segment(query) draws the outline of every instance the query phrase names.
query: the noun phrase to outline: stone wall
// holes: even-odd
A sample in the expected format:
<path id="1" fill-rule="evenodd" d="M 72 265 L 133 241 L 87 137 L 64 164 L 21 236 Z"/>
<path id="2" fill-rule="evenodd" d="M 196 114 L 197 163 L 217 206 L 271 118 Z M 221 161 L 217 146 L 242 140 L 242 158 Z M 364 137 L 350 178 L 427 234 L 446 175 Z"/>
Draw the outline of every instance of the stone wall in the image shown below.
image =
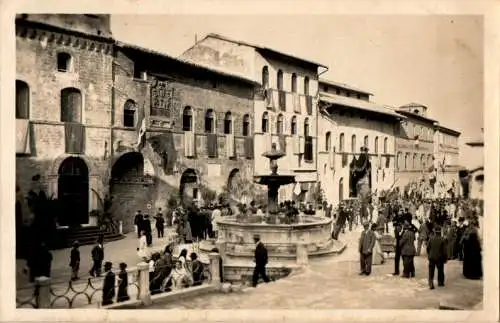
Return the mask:
<path id="1" fill-rule="evenodd" d="M 96 191 L 102 198 L 105 186 L 102 181 L 108 166 L 106 159 L 109 154 L 105 149 L 109 146 L 110 136 L 112 72 L 112 46 L 108 40 L 67 33 L 51 28 L 43 28 L 24 21 L 16 21 L 16 79 L 28 83 L 30 96 L 29 117 L 31 124 L 31 156 L 16 156 L 16 181 L 24 194 L 31 189 L 43 188 L 57 197 L 57 174 L 60 163 L 68 156 L 65 152 L 64 124 L 61 120 L 61 90 L 69 87 L 78 89 L 82 96 L 82 122 L 85 126 L 85 154 L 81 156 L 85 161 L 90 171 L 89 208 L 97 204 L 91 191 Z M 62 52 L 71 55 L 70 69 L 66 72 L 58 71 L 57 54 Z M 34 185 L 31 181 L 32 175 L 41 175 L 40 183 Z"/>

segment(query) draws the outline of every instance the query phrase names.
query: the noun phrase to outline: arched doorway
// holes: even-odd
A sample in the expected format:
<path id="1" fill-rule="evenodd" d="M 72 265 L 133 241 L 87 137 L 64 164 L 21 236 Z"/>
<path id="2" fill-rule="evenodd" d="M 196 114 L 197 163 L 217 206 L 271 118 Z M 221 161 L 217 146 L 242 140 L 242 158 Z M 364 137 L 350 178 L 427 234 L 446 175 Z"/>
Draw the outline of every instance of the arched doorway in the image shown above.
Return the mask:
<path id="1" fill-rule="evenodd" d="M 59 224 L 72 226 L 86 224 L 89 222 L 89 185 L 88 168 L 85 162 L 81 158 L 75 157 L 68 157 L 60 165 L 58 173 L 58 198 L 61 204 L 61 211 L 58 218 Z"/>
<path id="2" fill-rule="evenodd" d="M 197 174 L 194 169 L 188 169 L 183 172 L 180 180 L 179 193 L 180 198 L 183 205 L 190 205 L 194 200 L 198 199 L 199 191 L 199 179 Z"/>
<path id="3" fill-rule="evenodd" d="M 145 163 L 142 153 L 137 152 L 130 152 L 124 154 L 116 161 L 111 170 L 110 191 L 110 195 L 112 200 L 111 211 L 115 220 L 122 221 L 124 234 L 134 229 L 134 224 L 133 222 L 136 211 L 140 210 L 144 213 L 153 212 L 153 210 L 147 210 L 146 207 L 151 200 L 149 189 L 150 183 L 144 175 Z"/>

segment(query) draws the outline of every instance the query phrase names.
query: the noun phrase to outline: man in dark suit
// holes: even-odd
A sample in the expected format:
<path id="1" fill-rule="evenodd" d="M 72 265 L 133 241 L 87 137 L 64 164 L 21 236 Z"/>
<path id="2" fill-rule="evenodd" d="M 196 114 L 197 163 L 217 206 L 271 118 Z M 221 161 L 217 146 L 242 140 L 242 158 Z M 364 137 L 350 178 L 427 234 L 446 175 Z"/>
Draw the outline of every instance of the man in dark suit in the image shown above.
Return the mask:
<path id="1" fill-rule="evenodd" d="M 374 232 L 372 231 L 368 222 L 365 222 L 363 225 L 364 229 L 361 235 L 359 242 L 360 264 L 361 272 L 360 270 L 360 275 L 370 275 L 371 273 L 372 259 L 373 249 L 375 245 L 376 239 Z"/>
<path id="2" fill-rule="evenodd" d="M 268 253 L 267 249 L 264 245 L 260 240 L 260 236 L 254 236 L 254 241 L 256 245 L 255 252 L 255 266 L 252 279 L 252 283 L 253 287 L 257 287 L 259 277 L 260 275 L 267 284 L 270 280 L 266 274 L 266 266 L 268 262 Z"/>
<path id="3" fill-rule="evenodd" d="M 94 276 L 100 277 L 101 275 L 102 263 L 104 259 L 103 238 L 99 237 L 97 244 L 91 251 L 91 253 L 93 265 L 89 273 L 91 277 L 96 277 Z"/>
<path id="4" fill-rule="evenodd" d="M 415 275 L 414 261 L 414 257 L 416 253 L 415 242 L 415 233 L 410 223 L 406 219 L 404 226 L 403 235 L 402 233 L 401 239 L 399 243 L 401 247 L 401 256 L 403 260 L 403 277 L 407 278 L 414 277 Z"/>
<path id="5" fill-rule="evenodd" d="M 435 269 L 437 269 L 438 275 L 438 286 L 444 286 L 445 277 L 444 272 L 444 265 L 447 261 L 448 256 L 447 253 L 447 241 L 441 236 L 441 227 L 435 227 L 428 241 L 427 246 L 427 250 L 429 265 L 428 264 L 429 273 L 428 271 L 429 281 L 429 288 L 434 290 L 434 277 Z"/>
<path id="6" fill-rule="evenodd" d="M 401 241 L 402 229 L 403 229 L 402 224 L 402 213 L 400 209 L 394 219 L 394 223 L 395 245 L 395 269 L 393 275 L 397 277 L 400 273 L 401 248 L 400 241 Z"/>

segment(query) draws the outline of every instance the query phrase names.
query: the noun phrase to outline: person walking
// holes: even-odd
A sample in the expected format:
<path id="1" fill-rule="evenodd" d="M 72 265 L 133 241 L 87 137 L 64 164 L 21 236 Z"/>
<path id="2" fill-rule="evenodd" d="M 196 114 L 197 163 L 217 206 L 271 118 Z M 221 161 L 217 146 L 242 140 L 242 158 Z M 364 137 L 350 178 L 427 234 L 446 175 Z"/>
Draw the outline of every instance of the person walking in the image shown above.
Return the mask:
<path id="1" fill-rule="evenodd" d="M 448 258 L 447 253 L 447 242 L 442 236 L 441 227 L 436 226 L 431 234 L 427 244 L 428 266 L 428 270 L 429 288 L 434 290 L 434 275 L 437 268 L 437 274 L 438 286 L 444 286 L 445 278 L 444 269 L 444 265 L 447 261 Z"/>
<path id="2" fill-rule="evenodd" d="M 403 277 L 406 278 L 414 277 L 415 275 L 414 260 L 413 262 L 416 251 L 415 248 L 415 234 L 408 220 L 405 220 L 404 230 L 400 240 L 401 252 L 401 256 L 403 260 Z"/>
<path id="3" fill-rule="evenodd" d="M 97 245 L 92 249 L 91 254 L 93 265 L 90 271 L 89 272 L 90 276 L 95 277 L 100 277 L 101 273 L 102 263 L 104 259 L 104 255 L 103 242 L 101 238 L 99 238 L 97 242 Z"/>
<path id="4" fill-rule="evenodd" d="M 152 228 L 150 219 L 148 214 L 145 214 L 143 218 L 142 225 L 142 229 L 145 233 L 148 247 L 151 247 L 152 245 Z"/>
<path id="5" fill-rule="evenodd" d="M 134 225 L 135 225 L 138 238 L 142 237 L 141 236 L 142 226 L 143 219 L 143 216 L 140 210 L 138 210 L 134 218 Z"/>
<path id="6" fill-rule="evenodd" d="M 363 225 L 364 229 L 360 237 L 359 242 L 360 264 L 361 272 L 360 270 L 360 275 L 364 275 L 368 276 L 371 274 L 371 270 L 373 259 L 372 260 L 373 254 L 373 249 L 375 246 L 376 238 L 374 232 L 372 231 L 368 222 L 364 222 Z"/>
<path id="7" fill-rule="evenodd" d="M 266 266 L 268 262 L 268 253 L 267 249 L 260 239 L 260 236 L 256 235 L 253 238 L 256 246 L 254 255 L 255 257 L 255 266 L 252 279 L 252 287 L 256 287 L 258 283 L 259 276 L 263 278 L 263 279 L 267 284 L 270 280 L 266 273 Z"/>
<path id="8" fill-rule="evenodd" d="M 155 225 L 159 239 L 164 237 L 164 233 L 165 221 L 161 208 L 159 208 L 158 212 L 155 219 Z"/>
<path id="9" fill-rule="evenodd" d="M 76 240 L 73 244 L 73 248 L 71 249 L 70 258 L 70 262 L 69 266 L 71 267 L 71 280 L 74 281 L 79 279 L 78 275 L 80 263 L 80 257 L 79 244 Z"/>

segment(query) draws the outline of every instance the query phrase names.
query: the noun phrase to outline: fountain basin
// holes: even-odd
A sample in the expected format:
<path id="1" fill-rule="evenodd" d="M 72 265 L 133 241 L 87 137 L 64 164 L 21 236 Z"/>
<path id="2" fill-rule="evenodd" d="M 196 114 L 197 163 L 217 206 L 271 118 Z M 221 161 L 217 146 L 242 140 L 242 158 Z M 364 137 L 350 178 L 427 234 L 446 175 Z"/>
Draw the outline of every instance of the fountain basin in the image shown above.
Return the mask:
<path id="1" fill-rule="evenodd" d="M 285 185 L 293 183 L 295 183 L 295 176 L 293 175 L 257 175 L 255 176 L 254 177 L 254 181 L 259 184 L 264 185 L 273 186 L 277 185 L 278 186 Z"/>
<path id="2" fill-rule="evenodd" d="M 224 252 L 224 256 L 232 260 L 244 260 L 251 261 L 254 256 L 255 245 L 252 238 L 256 235 L 259 235 L 262 241 L 266 246 L 268 250 L 268 256 L 270 261 L 281 261 L 291 260 L 295 261 L 297 257 L 297 245 L 301 244 L 305 246 L 310 257 L 325 255 L 343 251 L 344 245 L 335 241 L 331 237 L 332 223 L 332 219 L 328 218 L 309 217 L 304 218 L 300 223 L 288 224 L 270 224 L 252 221 L 238 222 L 235 217 L 225 217 L 218 222 L 218 240 L 216 245 L 220 248 L 223 243 Z"/>

